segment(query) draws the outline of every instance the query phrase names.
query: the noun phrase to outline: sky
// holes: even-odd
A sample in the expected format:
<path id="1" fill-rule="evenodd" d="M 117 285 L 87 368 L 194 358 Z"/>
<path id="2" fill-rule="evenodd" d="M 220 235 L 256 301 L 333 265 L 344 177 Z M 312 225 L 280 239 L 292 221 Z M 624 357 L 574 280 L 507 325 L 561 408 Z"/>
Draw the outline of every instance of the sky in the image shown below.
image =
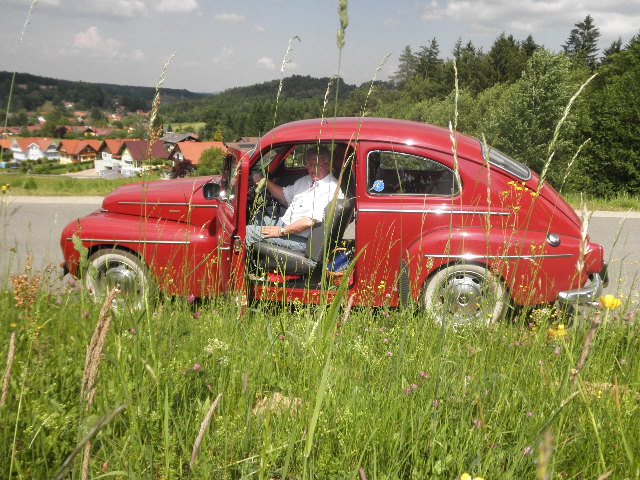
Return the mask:
<path id="1" fill-rule="evenodd" d="M 554 52 L 560 51 L 575 23 L 591 15 L 601 34 L 599 46 L 604 49 L 619 37 L 625 42 L 640 31 L 640 0 L 349 0 L 345 45 L 340 56 L 336 38 L 339 22 L 336 0 L 0 0 L 0 69 L 69 80 L 155 87 L 164 70 L 164 88 L 183 88 L 196 92 L 218 92 L 232 87 L 251 85 L 296 74 L 327 78 L 340 73 L 347 83 L 359 85 L 374 79 L 387 79 L 397 68 L 399 55 L 407 44 L 415 51 L 436 37 L 443 58 L 448 58 L 457 38 L 487 50 L 500 33 L 512 34 L 519 41 L 531 34 L 537 43 Z"/>

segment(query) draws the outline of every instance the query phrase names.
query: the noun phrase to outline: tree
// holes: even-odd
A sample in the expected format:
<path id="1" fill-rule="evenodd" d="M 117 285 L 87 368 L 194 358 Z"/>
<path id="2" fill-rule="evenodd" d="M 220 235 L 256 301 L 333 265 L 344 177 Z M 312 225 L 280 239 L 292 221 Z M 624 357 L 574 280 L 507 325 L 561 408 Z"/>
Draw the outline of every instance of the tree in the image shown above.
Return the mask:
<path id="1" fill-rule="evenodd" d="M 401 88 L 417 74 L 417 60 L 412 52 L 411 47 L 407 45 L 399 57 L 399 63 L 398 68 L 391 78 L 395 84 L 397 86 Z"/>
<path id="2" fill-rule="evenodd" d="M 600 65 L 609 64 L 611 56 L 622 51 L 622 40 L 620 36 L 619 38 L 611 43 L 609 47 L 605 48 L 602 53 L 604 54 L 600 59 Z"/>
<path id="3" fill-rule="evenodd" d="M 491 48 L 485 58 L 487 73 L 491 81 L 491 85 L 504 82 L 514 82 L 519 78 L 526 64 L 526 59 L 519 44 L 512 35 L 506 36 L 503 32 L 494 42 Z"/>
<path id="4" fill-rule="evenodd" d="M 600 36 L 599 29 L 595 27 L 592 16 L 587 15 L 583 21 L 576 23 L 563 47 L 566 54 L 577 62 L 582 64 L 586 64 L 589 68 L 594 68 L 596 63 L 596 58 L 595 54 L 598 49 L 598 40 Z"/>
<path id="5" fill-rule="evenodd" d="M 192 162 L 187 159 L 184 160 L 175 162 L 175 163 L 171 170 L 171 178 L 182 178 L 193 175 L 196 170 Z"/>
<path id="6" fill-rule="evenodd" d="M 196 169 L 199 176 L 212 175 L 217 175 L 222 173 L 223 165 L 225 154 L 222 149 L 214 147 L 204 151 L 201 156 Z"/>

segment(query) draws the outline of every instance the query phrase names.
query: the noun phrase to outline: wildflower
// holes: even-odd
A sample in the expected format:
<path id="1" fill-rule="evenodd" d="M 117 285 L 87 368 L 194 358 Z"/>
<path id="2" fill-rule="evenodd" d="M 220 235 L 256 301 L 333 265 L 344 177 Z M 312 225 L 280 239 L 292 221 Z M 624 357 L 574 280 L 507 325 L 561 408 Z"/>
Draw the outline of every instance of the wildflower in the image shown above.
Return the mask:
<path id="1" fill-rule="evenodd" d="M 17 323 L 12 323 L 10 324 L 11 328 L 15 328 L 17 327 Z"/>
<path id="2" fill-rule="evenodd" d="M 534 415 L 533 414 L 530 410 L 529 412 L 527 412 L 526 416 L 528 417 L 526 418 L 530 418 Z"/>
<path id="3" fill-rule="evenodd" d="M 82 314 L 82 318 L 86 319 L 87 318 L 89 317 L 89 313 L 90 312 L 86 311 Z"/>
<path id="4" fill-rule="evenodd" d="M 478 429 L 482 428 L 483 424 L 482 423 L 480 420 L 474 419 L 473 422 L 474 427 L 478 428 Z"/>
<path id="5" fill-rule="evenodd" d="M 610 294 L 607 295 L 600 297 L 600 305 L 604 308 L 608 310 L 613 310 L 619 308 L 623 302 L 621 300 Z"/>
<path id="6" fill-rule="evenodd" d="M 560 354 L 561 350 L 561 346 L 558 346 L 554 351 L 554 353 L 557 357 Z"/>
<path id="7" fill-rule="evenodd" d="M 135 328 L 131 328 L 133 329 L 130 329 L 130 333 L 133 335 L 136 335 L 137 334 L 137 330 Z"/>
<path id="8" fill-rule="evenodd" d="M 193 304 L 195 300 L 195 296 L 192 294 L 187 298 L 187 302 L 190 304 Z"/>
<path id="9" fill-rule="evenodd" d="M 197 312 L 193 314 L 193 318 L 198 319 L 202 318 L 201 317 L 201 314 L 198 312 Z"/>
<path id="10" fill-rule="evenodd" d="M 279 339 L 281 340 L 285 340 L 285 335 L 279 335 Z"/>
<path id="11" fill-rule="evenodd" d="M 619 365 L 624 365 L 628 362 L 624 359 L 621 359 L 619 363 L 621 364 Z"/>
<path id="12" fill-rule="evenodd" d="M 437 399 L 432 402 L 432 406 L 437 409 L 438 409 L 440 403 Z"/>
<path id="13" fill-rule="evenodd" d="M 559 324 L 556 330 L 552 329 L 554 328 L 549 329 L 549 330 L 548 334 L 549 338 L 564 338 L 568 337 L 568 333 L 565 328 L 564 324 Z"/>
<path id="14" fill-rule="evenodd" d="M 428 372 L 422 371 L 418 373 L 421 378 L 428 379 L 429 377 L 429 376 Z"/>
<path id="15" fill-rule="evenodd" d="M 200 364 L 196 364 L 193 366 L 193 370 L 196 371 L 200 371 L 202 368 Z"/>
<path id="16" fill-rule="evenodd" d="M 473 477 L 472 479 L 471 475 L 465 472 L 460 476 L 460 480 L 484 480 L 484 478 L 480 477 Z"/>
<path id="17" fill-rule="evenodd" d="M 387 355 L 388 357 L 392 357 L 393 356 L 393 352 L 389 351 L 388 350 Z"/>
<path id="18" fill-rule="evenodd" d="M 533 448 L 530 446 L 528 446 L 524 449 L 523 454 L 524 456 L 528 456 L 533 455 Z"/>
<path id="19" fill-rule="evenodd" d="M 420 387 L 416 384 L 413 384 L 411 387 L 414 391 L 418 389 Z"/>
<path id="20" fill-rule="evenodd" d="M 389 341 L 389 339 L 388 338 L 384 338 L 383 341 L 384 343 L 388 343 Z"/>

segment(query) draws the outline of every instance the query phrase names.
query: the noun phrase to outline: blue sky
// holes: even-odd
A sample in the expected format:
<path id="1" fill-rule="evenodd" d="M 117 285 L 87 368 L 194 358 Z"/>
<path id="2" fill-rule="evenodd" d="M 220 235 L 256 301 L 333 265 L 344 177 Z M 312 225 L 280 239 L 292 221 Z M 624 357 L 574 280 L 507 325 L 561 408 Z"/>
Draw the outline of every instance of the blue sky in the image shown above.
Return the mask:
<path id="1" fill-rule="evenodd" d="M 166 61 L 172 53 L 177 53 L 166 70 L 164 86 L 172 88 L 184 88 L 199 92 L 215 92 L 236 86 L 249 85 L 290 75 L 332 76 L 338 72 L 338 51 L 335 37 L 339 24 L 336 0 L 39 0 L 28 25 L 24 26 L 32 0 L 0 0 L 0 70 L 23 72 L 63 79 L 145 86 L 155 86 Z M 573 25 L 590 13 L 601 33 L 600 47 L 604 48 L 619 37 L 625 42 L 640 31 L 640 0 L 395 0 L 391 1 L 349 0 L 349 20 L 340 73 L 348 83 L 360 84 L 371 80 L 385 55 L 392 54 L 377 75 L 386 79 L 397 67 L 398 56 L 407 44 L 417 50 L 435 37 L 440 44 L 441 56 L 448 57 L 457 38 L 461 38 L 487 50 L 501 31 L 523 40 L 528 34 L 551 51 L 560 51 Z M 292 48 L 285 71 L 281 73 L 282 62 L 290 42 Z"/>

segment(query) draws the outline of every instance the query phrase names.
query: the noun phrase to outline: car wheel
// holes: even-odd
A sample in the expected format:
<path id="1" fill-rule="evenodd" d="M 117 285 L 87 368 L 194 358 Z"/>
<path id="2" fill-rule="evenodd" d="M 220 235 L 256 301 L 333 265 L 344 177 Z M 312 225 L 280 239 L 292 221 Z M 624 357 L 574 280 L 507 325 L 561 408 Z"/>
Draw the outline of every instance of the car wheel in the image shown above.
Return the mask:
<path id="1" fill-rule="evenodd" d="M 427 280 L 423 292 L 423 304 L 427 310 L 433 311 L 439 324 L 460 325 L 475 323 L 482 323 L 487 324 L 499 321 L 504 317 L 508 304 L 507 293 L 502 281 L 483 266 L 458 264 L 440 270 Z"/>
<path id="2" fill-rule="evenodd" d="M 85 276 L 85 286 L 96 299 L 103 299 L 112 288 L 117 288 L 119 292 L 114 300 L 113 306 L 115 310 L 130 309 L 138 310 L 143 308 L 150 289 L 150 283 L 148 270 L 145 264 L 135 255 L 127 251 L 114 249 L 104 249 L 96 252 L 89 257 L 90 266 Z"/>

